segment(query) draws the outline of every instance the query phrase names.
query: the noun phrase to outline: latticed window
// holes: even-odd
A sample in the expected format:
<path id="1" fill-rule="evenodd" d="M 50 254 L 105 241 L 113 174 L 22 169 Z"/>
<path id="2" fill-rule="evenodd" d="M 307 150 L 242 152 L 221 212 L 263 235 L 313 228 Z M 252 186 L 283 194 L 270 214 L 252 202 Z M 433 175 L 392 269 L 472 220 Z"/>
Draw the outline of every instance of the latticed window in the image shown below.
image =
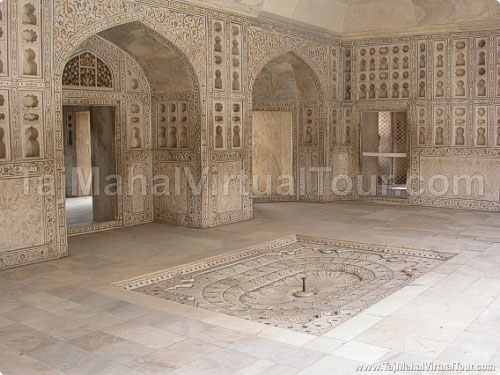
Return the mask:
<path id="1" fill-rule="evenodd" d="M 83 52 L 68 61 L 63 72 L 63 85 L 68 86 L 90 87 L 99 88 L 113 88 L 112 72 L 106 63 L 90 52 Z"/>

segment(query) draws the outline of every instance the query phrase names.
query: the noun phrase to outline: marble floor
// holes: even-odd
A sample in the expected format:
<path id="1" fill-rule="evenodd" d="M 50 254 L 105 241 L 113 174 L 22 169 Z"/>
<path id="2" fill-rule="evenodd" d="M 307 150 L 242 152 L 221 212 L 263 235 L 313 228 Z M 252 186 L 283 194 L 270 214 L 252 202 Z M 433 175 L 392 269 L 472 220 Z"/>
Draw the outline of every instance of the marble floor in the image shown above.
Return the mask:
<path id="1" fill-rule="evenodd" d="M 495 372 L 488 369 L 446 372 L 454 374 L 496 374 L 500 367 L 500 213 L 441 209 L 356 202 L 343 202 L 328 204 L 282 203 L 255 205 L 255 220 L 204 230 L 152 224 L 70 238 L 70 256 L 59 260 L 0 272 L 0 373 L 7 374 L 165 374 L 182 375 L 315 374 L 384 374 L 383 368 L 404 364 L 408 366 L 440 365 L 455 363 L 496 366 Z M 294 234 L 342 239 L 399 246 L 416 247 L 459 254 L 351 319 L 320 336 L 309 335 L 192 307 L 115 287 L 112 283 L 196 261 Z M 402 371 L 397 374 L 443 374 L 430 371 Z M 379 369 L 365 366 L 383 364 Z"/>
<path id="2" fill-rule="evenodd" d="M 86 197 L 66 198 L 65 205 L 66 203 L 66 214 L 67 226 L 70 228 L 79 227 L 93 224 L 92 203 L 93 198 L 90 196 Z"/>

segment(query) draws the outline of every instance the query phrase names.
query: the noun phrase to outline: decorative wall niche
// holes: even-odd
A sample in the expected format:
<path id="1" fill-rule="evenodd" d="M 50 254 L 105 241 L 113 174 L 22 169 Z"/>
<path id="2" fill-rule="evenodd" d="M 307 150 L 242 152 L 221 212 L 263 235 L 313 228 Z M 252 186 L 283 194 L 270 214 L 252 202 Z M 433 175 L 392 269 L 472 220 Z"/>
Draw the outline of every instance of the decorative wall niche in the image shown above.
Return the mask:
<path id="1" fill-rule="evenodd" d="M 222 20 L 212 19 L 212 47 L 213 69 L 213 84 L 214 90 L 222 91 L 225 89 L 226 71 L 226 51 L 225 22 Z"/>
<path id="2" fill-rule="evenodd" d="M 486 37 L 479 37 L 475 39 L 475 68 L 475 96 L 478 98 L 484 98 L 488 97 L 488 89 L 489 85 L 488 68 L 489 53 L 488 38 Z"/>
<path id="3" fill-rule="evenodd" d="M 0 90 L 0 161 L 5 161 L 10 159 L 11 152 L 10 139 L 10 132 L 9 109 L 9 92 L 6 90 Z"/>
<path id="4" fill-rule="evenodd" d="M 338 80 L 339 82 L 338 65 L 339 58 L 338 60 L 339 49 L 335 47 L 331 49 L 332 59 L 332 72 L 331 76 L 332 82 L 332 99 L 335 100 L 338 98 L 338 89 L 339 87 Z"/>
<path id="5" fill-rule="evenodd" d="M 488 144 L 488 106 L 474 106 L 474 145 L 477 147 L 486 147 Z"/>
<path id="6" fill-rule="evenodd" d="M 314 106 L 305 106 L 303 109 L 302 134 L 302 145 L 312 145 L 317 144 L 317 125 L 316 112 Z"/>
<path id="7" fill-rule="evenodd" d="M 436 146 L 444 146 L 446 143 L 446 106 L 434 106 L 434 115 L 433 122 L 434 126 L 433 135 L 433 144 Z"/>
<path id="8" fill-rule="evenodd" d="M 242 87 L 242 25 L 235 23 L 230 23 L 231 47 L 231 86 L 233 92 L 241 92 L 243 88 Z"/>
<path id="9" fill-rule="evenodd" d="M 468 123 L 467 119 L 468 117 L 467 110 L 467 106 L 452 106 L 452 144 L 455 146 L 465 146 L 469 145 L 468 136 L 467 138 L 468 128 Z"/>
<path id="10" fill-rule="evenodd" d="M 41 0 L 21 0 L 18 5 L 19 15 L 19 41 L 20 45 L 19 58 L 20 77 L 35 78 L 42 78 L 41 52 L 42 48 L 41 21 Z"/>
<path id="11" fill-rule="evenodd" d="M 8 39 L 8 30 L 9 32 L 8 21 L 7 7 L 8 1 L 4 1 L 0 3 L 0 77 L 8 76 L 8 65 L 9 60 Z"/>
<path id="12" fill-rule="evenodd" d="M 90 51 L 84 51 L 71 58 L 66 65 L 63 74 L 63 85 L 71 88 L 78 87 L 88 89 L 92 88 L 101 89 L 113 89 L 113 76 L 111 68 L 100 58 Z"/>
<path id="13" fill-rule="evenodd" d="M 135 70 L 131 65 L 132 64 L 127 63 L 126 66 L 126 77 L 125 75 L 126 82 L 126 86 L 127 92 L 134 93 L 144 92 L 145 90 L 142 84 L 141 80 L 139 76 Z"/>
<path id="14" fill-rule="evenodd" d="M 43 130 L 43 112 L 42 107 L 43 101 L 42 96 L 42 92 L 34 91 L 20 91 L 20 104 L 21 126 L 23 150 L 23 158 L 43 158 L 43 139 L 44 135 Z"/>
<path id="15" fill-rule="evenodd" d="M 447 81 L 447 40 L 437 40 L 433 42 L 434 48 L 433 60 L 434 62 L 434 99 L 443 99 L 447 98 L 447 90 L 448 86 Z"/>
<path id="16" fill-rule="evenodd" d="M 215 101 L 213 108 L 213 148 L 216 150 L 222 150 L 227 148 L 227 123 L 226 117 L 227 105 L 226 101 Z"/>
<path id="17" fill-rule="evenodd" d="M 496 54 L 495 58 L 496 68 L 496 96 L 500 98 L 500 36 L 497 36 L 495 40 L 496 48 Z"/>
<path id="18" fill-rule="evenodd" d="M 423 146 L 427 145 L 432 138 L 432 129 L 429 130 L 427 124 L 428 124 L 427 115 L 427 107 L 422 106 L 418 106 L 416 110 L 417 112 L 417 146 Z"/>
<path id="19" fill-rule="evenodd" d="M 243 139 L 244 131 L 243 122 L 244 116 L 243 109 L 243 100 L 237 100 L 232 102 L 231 111 L 232 112 L 231 121 L 231 126 L 232 132 L 231 132 L 229 141 L 232 149 L 240 149 L 244 147 Z"/>
<path id="20" fill-rule="evenodd" d="M 338 141 L 338 132 L 339 116 L 339 112 L 337 108 L 335 108 L 331 110 L 331 144 L 336 146 L 339 142 Z"/>
<path id="21" fill-rule="evenodd" d="M 353 122 L 353 112 L 351 107 L 345 107 L 343 111 L 344 130 L 343 131 L 343 144 L 346 145 L 351 145 L 354 139 L 353 128 L 354 123 Z"/>
<path id="22" fill-rule="evenodd" d="M 139 101 L 132 100 L 127 102 L 127 130 L 128 150 L 141 150 L 145 148 L 144 127 L 144 122 L 143 103 Z"/>
<path id="23" fill-rule="evenodd" d="M 364 45 L 357 48 L 358 73 L 357 77 L 358 81 L 358 100 L 391 99 L 410 99 L 411 79 L 410 69 L 411 65 L 410 61 L 411 51 L 410 43 L 403 43 L 401 44 L 377 45 Z"/>
<path id="24" fill-rule="evenodd" d="M 344 100 L 348 101 L 352 100 L 352 84 L 353 86 L 352 77 L 352 67 L 353 61 L 352 57 L 353 52 L 352 48 L 345 48 L 344 51 L 344 70 L 343 68 L 344 74 Z"/>
<path id="25" fill-rule="evenodd" d="M 191 122 L 188 103 L 187 101 L 162 101 L 158 103 L 158 149 L 189 149 L 190 129 L 190 122 Z"/>
<path id="26" fill-rule="evenodd" d="M 427 95 L 427 78 L 428 56 L 428 45 L 426 41 L 422 41 L 417 44 L 417 80 L 418 84 L 417 91 L 417 98 L 421 100 L 426 99 Z"/>
<path id="27" fill-rule="evenodd" d="M 468 98 L 468 39 L 459 39 L 457 40 L 453 40 L 452 51 L 452 97 L 457 98 Z"/>
<path id="28" fill-rule="evenodd" d="M 495 124 L 494 143 L 495 147 L 500 147 L 500 106 L 496 106 L 495 109 Z"/>

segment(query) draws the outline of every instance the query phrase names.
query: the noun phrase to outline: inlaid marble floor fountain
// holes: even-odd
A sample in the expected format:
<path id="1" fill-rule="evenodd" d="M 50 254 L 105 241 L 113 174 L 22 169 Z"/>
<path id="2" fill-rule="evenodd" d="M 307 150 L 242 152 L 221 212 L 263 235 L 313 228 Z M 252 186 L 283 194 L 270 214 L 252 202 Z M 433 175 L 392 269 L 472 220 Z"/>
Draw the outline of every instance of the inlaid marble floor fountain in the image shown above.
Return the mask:
<path id="1" fill-rule="evenodd" d="M 122 282 L 118 284 L 126 289 L 274 326 L 317 335 L 322 334 L 357 314 L 376 302 L 441 264 L 454 255 L 446 253 L 336 240 L 332 240 L 295 235 L 290 237 L 273 241 L 218 257 Z"/>

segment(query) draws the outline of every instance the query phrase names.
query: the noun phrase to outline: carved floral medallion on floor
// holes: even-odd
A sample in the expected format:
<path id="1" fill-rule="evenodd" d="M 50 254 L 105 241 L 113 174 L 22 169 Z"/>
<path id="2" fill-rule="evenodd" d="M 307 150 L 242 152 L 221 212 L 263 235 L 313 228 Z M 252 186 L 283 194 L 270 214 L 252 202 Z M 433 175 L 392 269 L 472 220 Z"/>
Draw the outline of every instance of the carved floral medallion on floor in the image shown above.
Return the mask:
<path id="1" fill-rule="evenodd" d="M 274 326 L 317 335 L 322 334 L 352 317 L 451 258 L 453 254 L 416 249 L 394 247 L 364 243 L 324 239 L 295 235 L 214 258 L 122 282 L 117 284 L 126 289 L 169 300 Z"/>

